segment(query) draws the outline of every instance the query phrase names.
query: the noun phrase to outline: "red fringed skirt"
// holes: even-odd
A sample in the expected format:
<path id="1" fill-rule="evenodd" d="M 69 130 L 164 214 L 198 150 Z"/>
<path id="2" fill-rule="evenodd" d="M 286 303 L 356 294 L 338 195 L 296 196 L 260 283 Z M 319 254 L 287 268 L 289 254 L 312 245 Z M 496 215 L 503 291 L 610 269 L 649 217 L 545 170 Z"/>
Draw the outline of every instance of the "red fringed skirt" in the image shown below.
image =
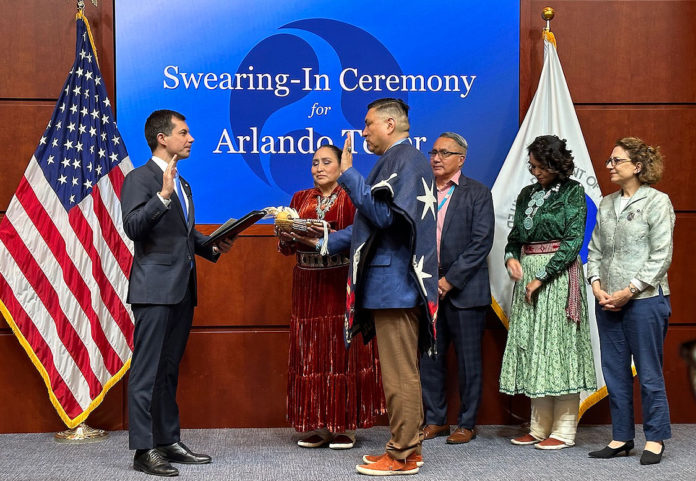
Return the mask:
<path id="1" fill-rule="evenodd" d="M 343 333 L 348 266 L 325 268 L 305 268 L 296 265 L 293 272 L 292 307 L 290 331 L 287 408 L 289 421 L 297 431 L 304 432 L 325 428 L 335 433 L 373 426 L 377 416 L 386 412 L 386 407 L 382 387 L 376 343 L 374 339 L 365 346 L 360 335 L 354 339 L 349 350 L 345 348 Z"/>

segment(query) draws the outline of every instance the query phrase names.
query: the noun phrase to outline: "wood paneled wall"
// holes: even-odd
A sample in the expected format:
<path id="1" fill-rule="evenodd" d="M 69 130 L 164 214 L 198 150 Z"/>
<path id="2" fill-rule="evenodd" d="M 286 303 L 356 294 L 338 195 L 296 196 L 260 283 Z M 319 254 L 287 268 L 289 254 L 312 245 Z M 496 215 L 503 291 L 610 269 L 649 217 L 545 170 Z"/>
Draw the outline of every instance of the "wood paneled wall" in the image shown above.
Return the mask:
<path id="1" fill-rule="evenodd" d="M 633 134 L 661 147 L 666 157 L 666 175 L 658 187 L 669 194 L 677 212 L 674 259 L 670 273 L 673 313 L 665 346 L 665 372 L 673 422 L 696 422 L 695 402 L 689 391 L 685 366 L 678 354 L 680 343 L 696 338 L 696 322 L 689 307 L 690 274 L 696 270 L 696 262 L 687 250 L 696 233 L 696 168 L 691 147 L 696 138 L 696 46 L 696 1 L 554 1 L 521 0 L 520 28 L 520 117 L 524 115 L 536 88 L 543 58 L 541 8 L 550 3 L 557 11 L 551 26 L 589 150 L 604 194 L 614 191 L 602 166 L 617 138 Z M 201 298 L 182 368 L 179 397 L 183 427 L 261 427 L 285 425 L 285 394 L 290 285 L 293 260 L 277 254 L 270 226 L 255 226 L 237 241 L 232 252 L 215 265 L 203 261 L 199 262 Z M 73 58 L 74 34 L 74 2 L 1 1 L 0 36 L 6 48 L 0 50 L 0 214 L 5 210 L 45 126 Z M 50 404 L 43 382 L 5 323 L 0 320 L 0 432 L 56 431 L 64 428 Z M 511 398 L 497 393 L 497 378 L 507 333 L 491 314 L 484 337 L 484 399 L 479 416 L 480 424 L 516 423 L 528 418 L 528 401 L 522 397 Z M 87 12 L 95 37 L 102 71 L 110 96 L 114 101 L 114 41 L 113 0 L 102 0 L 96 9 L 88 1 Z M 124 381 L 113 388 L 89 419 L 90 424 L 111 430 L 128 428 Z M 606 399 L 586 413 L 583 422 L 604 423 L 610 421 Z M 450 421 L 455 422 L 456 376 L 449 387 Z M 213 226 L 201 226 L 202 231 L 210 231 Z"/>

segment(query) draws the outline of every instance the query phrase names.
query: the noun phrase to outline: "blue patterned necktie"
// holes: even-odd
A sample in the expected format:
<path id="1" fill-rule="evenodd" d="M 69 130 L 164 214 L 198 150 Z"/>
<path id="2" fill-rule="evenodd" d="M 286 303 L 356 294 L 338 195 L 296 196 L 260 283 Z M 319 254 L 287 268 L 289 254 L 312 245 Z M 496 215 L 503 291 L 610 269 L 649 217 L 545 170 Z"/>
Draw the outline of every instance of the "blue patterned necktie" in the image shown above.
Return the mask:
<path id="1" fill-rule="evenodd" d="M 178 174 L 175 178 L 175 184 L 177 195 L 181 204 L 184 215 L 187 222 L 188 222 L 188 214 L 186 204 L 180 181 Z"/>

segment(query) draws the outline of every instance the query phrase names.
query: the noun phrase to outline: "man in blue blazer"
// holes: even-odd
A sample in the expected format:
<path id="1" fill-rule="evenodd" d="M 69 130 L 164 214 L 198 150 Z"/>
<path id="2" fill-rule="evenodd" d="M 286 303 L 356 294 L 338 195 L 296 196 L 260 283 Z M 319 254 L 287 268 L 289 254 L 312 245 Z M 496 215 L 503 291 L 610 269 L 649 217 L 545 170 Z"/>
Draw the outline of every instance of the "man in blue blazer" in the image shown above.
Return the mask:
<path id="1" fill-rule="evenodd" d="M 475 426 L 482 386 L 481 343 L 487 308 L 491 301 L 487 257 L 492 246 L 494 233 L 494 214 L 491 192 L 487 187 L 461 173 L 468 146 L 466 140 L 456 133 L 446 132 L 438 138 L 429 154 L 431 166 L 436 180 L 438 201 L 438 236 L 439 276 L 438 286 L 440 299 L 437 323 L 437 358 L 422 355 L 420 366 L 425 415 L 424 440 L 448 434 L 447 443 L 454 444 L 467 443 L 476 436 Z M 446 385 L 446 351 L 453 342 L 458 364 L 460 403 L 458 426 L 451 435 L 447 419 Z"/>
<path id="2" fill-rule="evenodd" d="M 328 254 L 351 248 L 351 263 L 348 282 L 346 340 L 347 344 L 359 332 L 366 342 L 376 334 L 383 383 L 391 434 L 384 454 L 363 456 L 364 464 L 356 467 L 361 474 L 376 475 L 416 474 L 422 462 L 421 448 L 423 411 L 418 365 L 418 348 L 431 351 L 434 346 L 433 322 L 437 308 L 437 261 L 435 251 L 436 220 L 435 213 L 434 179 L 426 158 L 409 143 L 408 107 L 401 99 L 388 98 L 374 101 L 369 105 L 362 134 L 368 150 L 381 156 L 365 179 L 352 165 L 351 145 L 348 138 L 342 156 L 339 183 L 350 197 L 357 210 L 354 223 L 351 227 L 331 234 L 328 239 Z M 323 244 L 314 240 L 320 250 Z"/>
<path id="3" fill-rule="evenodd" d="M 227 252 L 233 244 L 229 240 L 213 246 L 202 245 L 209 238 L 195 230 L 194 209 L 190 186 L 177 172 L 177 161 L 189 157 L 193 140 L 183 114 L 169 110 L 157 110 L 149 116 L 145 125 L 145 137 L 152 151 L 152 158 L 144 165 L 131 171 L 126 177 L 122 189 L 121 201 L 124 231 L 134 242 L 134 256 L 129 279 L 128 300 L 135 316 L 134 345 L 128 386 L 129 424 L 129 446 L 136 450 L 133 468 L 151 475 L 176 476 L 179 472 L 169 462 L 196 464 L 210 463 L 211 457 L 193 453 L 180 441 L 179 419 L 176 398 L 179 364 L 183 355 L 193 318 L 193 309 L 197 302 L 195 253 L 215 263 L 221 252 Z"/>

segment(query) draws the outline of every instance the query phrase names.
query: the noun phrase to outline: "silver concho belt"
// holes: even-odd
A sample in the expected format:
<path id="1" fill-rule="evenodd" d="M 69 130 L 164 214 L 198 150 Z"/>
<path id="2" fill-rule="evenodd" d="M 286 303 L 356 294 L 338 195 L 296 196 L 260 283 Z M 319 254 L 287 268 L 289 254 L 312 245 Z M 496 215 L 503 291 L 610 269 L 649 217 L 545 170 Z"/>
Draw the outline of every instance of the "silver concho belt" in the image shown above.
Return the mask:
<path id="1" fill-rule="evenodd" d="M 305 252 L 297 252 L 296 254 L 298 266 L 305 268 L 326 268 L 347 265 L 349 262 L 349 258 L 343 254 L 339 254 L 328 256 L 323 256 L 319 253 Z"/>

